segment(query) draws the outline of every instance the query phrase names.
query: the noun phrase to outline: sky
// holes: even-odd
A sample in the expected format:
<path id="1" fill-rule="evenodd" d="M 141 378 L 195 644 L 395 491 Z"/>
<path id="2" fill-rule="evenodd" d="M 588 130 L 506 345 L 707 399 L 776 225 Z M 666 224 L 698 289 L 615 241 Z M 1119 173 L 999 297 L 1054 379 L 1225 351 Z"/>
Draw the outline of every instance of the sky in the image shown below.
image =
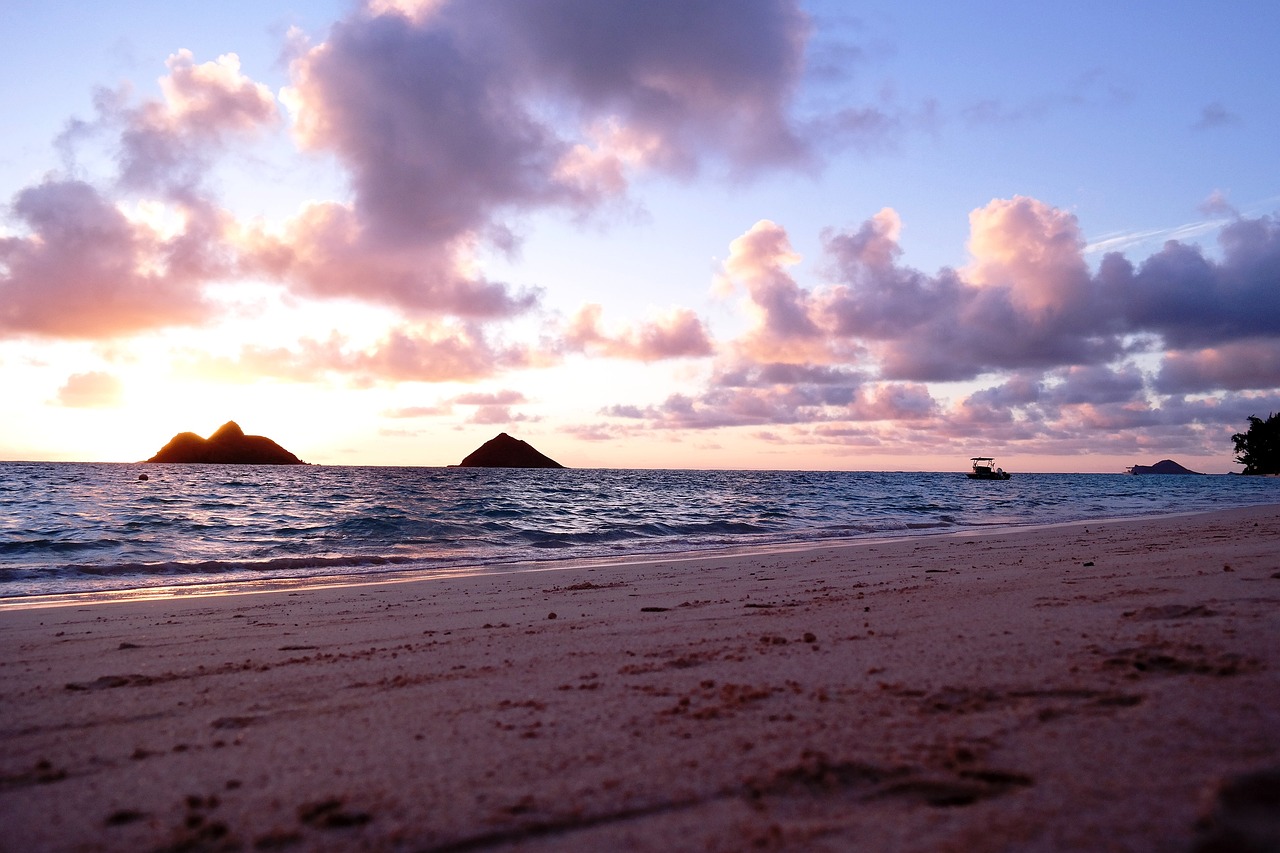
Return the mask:
<path id="1" fill-rule="evenodd" d="M 1111 472 L 1168 458 L 1209 474 L 1239 470 L 1230 436 L 1280 408 L 1280 91 L 1274 82 L 1280 3 L 1049 3 L 804 0 L 262 0 L 201 3 L 8 0 L 0 10 L 0 371 L 0 459 L 128 462 L 146 459 L 179 431 L 209 435 L 229 419 L 319 465 L 451 465 L 500 431 L 522 438 L 568 467 L 963 471 L 971 455 L 994 455 L 1009 472 Z"/>

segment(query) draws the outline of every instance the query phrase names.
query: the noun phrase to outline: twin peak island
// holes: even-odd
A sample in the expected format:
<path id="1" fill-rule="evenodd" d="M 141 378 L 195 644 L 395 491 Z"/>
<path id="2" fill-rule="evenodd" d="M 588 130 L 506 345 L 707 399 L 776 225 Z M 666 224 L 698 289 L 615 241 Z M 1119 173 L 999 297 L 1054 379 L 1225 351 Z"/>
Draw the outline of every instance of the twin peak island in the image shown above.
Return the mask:
<path id="1" fill-rule="evenodd" d="M 306 464 L 295 455 L 266 436 L 246 435 L 237 423 L 230 420 L 206 439 L 192 432 L 184 432 L 176 435 L 147 462 L 152 463 L 178 463 L 288 465 Z M 457 467 L 516 468 L 565 468 L 561 464 L 544 455 L 526 442 L 501 433 L 465 457 Z"/>

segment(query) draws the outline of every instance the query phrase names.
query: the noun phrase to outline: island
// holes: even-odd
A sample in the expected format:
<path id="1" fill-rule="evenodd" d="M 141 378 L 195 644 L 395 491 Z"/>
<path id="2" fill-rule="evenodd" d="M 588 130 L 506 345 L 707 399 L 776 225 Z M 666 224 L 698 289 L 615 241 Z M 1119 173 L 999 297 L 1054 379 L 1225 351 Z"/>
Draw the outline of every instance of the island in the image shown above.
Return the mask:
<path id="1" fill-rule="evenodd" d="M 486 442 L 462 460 L 458 467 L 519 468 L 563 468 L 566 467 L 546 456 L 524 441 L 510 436 L 504 432 Z"/>
<path id="2" fill-rule="evenodd" d="M 255 435 L 246 435 L 236 422 L 228 421 L 207 439 L 192 432 L 177 433 L 157 454 L 145 461 L 152 463 L 248 464 L 261 465 L 295 465 L 306 464 L 295 455 L 267 437 Z"/>
<path id="3" fill-rule="evenodd" d="M 1200 472 L 1191 471 L 1173 460 L 1165 459 L 1150 466 L 1136 465 L 1126 469 L 1127 473 L 1136 475 L 1141 474 L 1172 474 L 1199 475 Z"/>

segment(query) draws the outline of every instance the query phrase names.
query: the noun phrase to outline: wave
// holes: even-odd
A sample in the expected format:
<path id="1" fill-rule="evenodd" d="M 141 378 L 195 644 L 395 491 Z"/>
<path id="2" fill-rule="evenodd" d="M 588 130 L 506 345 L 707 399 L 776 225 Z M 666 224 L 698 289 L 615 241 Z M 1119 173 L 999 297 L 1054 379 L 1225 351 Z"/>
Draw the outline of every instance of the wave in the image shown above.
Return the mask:
<path id="1" fill-rule="evenodd" d="M 157 469 L 141 484 L 133 466 L 54 463 L 0 463 L 0 596 L 38 594 L 228 580 L 376 573 L 638 553 L 647 554 L 852 538 L 1183 511 L 1280 501 L 1280 480 L 1242 477 L 1142 478 L 1119 475 L 1022 475 L 998 485 L 975 483 L 958 474 L 823 472 L 566 470 L 554 471 L 329 467 L 325 466 L 234 472 L 197 466 Z"/>
<path id="2" fill-rule="evenodd" d="M 74 563 L 56 566 L 36 566 L 21 568 L 6 567 L 0 570 L 0 583 L 54 578 L 69 579 L 77 577 L 125 579 L 183 576 L 215 576 L 233 574 L 263 574 L 318 570 L 329 572 L 342 569 L 399 566 L 422 563 L 419 559 L 390 555 L 353 555 L 336 557 L 311 556 L 303 557 L 281 557 L 259 560 L 230 560 L 170 561 L 150 563 L 134 562 L 79 564 Z"/>

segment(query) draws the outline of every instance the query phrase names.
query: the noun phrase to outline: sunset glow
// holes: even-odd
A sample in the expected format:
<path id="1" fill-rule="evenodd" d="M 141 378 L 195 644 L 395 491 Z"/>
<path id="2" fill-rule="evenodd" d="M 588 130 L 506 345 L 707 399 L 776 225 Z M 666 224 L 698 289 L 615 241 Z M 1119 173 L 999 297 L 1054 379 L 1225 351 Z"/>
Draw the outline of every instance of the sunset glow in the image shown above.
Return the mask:
<path id="1" fill-rule="evenodd" d="M 1230 434 L 1280 408 L 1280 94 L 1271 83 L 1280 6 L 1110 11 L 1105 29 L 1084 9 L 1008 10 L 791 0 L 672 2 L 370 0 L 362 4 L 274 1 L 178 10 L 150 1 L 64 13 L 29 3 L 6 15 L 5 141 L 0 152 L 0 459 L 134 461 L 147 458 L 180 430 L 207 435 L 231 418 L 315 464 L 451 465 L 498 432 L 511 432 L 568 466 L 958 470 L 971 455 L 995 454 L 1010 471 L 1113 471 L 1170 457 L 1203 472 L 1235 471 Z"/>

